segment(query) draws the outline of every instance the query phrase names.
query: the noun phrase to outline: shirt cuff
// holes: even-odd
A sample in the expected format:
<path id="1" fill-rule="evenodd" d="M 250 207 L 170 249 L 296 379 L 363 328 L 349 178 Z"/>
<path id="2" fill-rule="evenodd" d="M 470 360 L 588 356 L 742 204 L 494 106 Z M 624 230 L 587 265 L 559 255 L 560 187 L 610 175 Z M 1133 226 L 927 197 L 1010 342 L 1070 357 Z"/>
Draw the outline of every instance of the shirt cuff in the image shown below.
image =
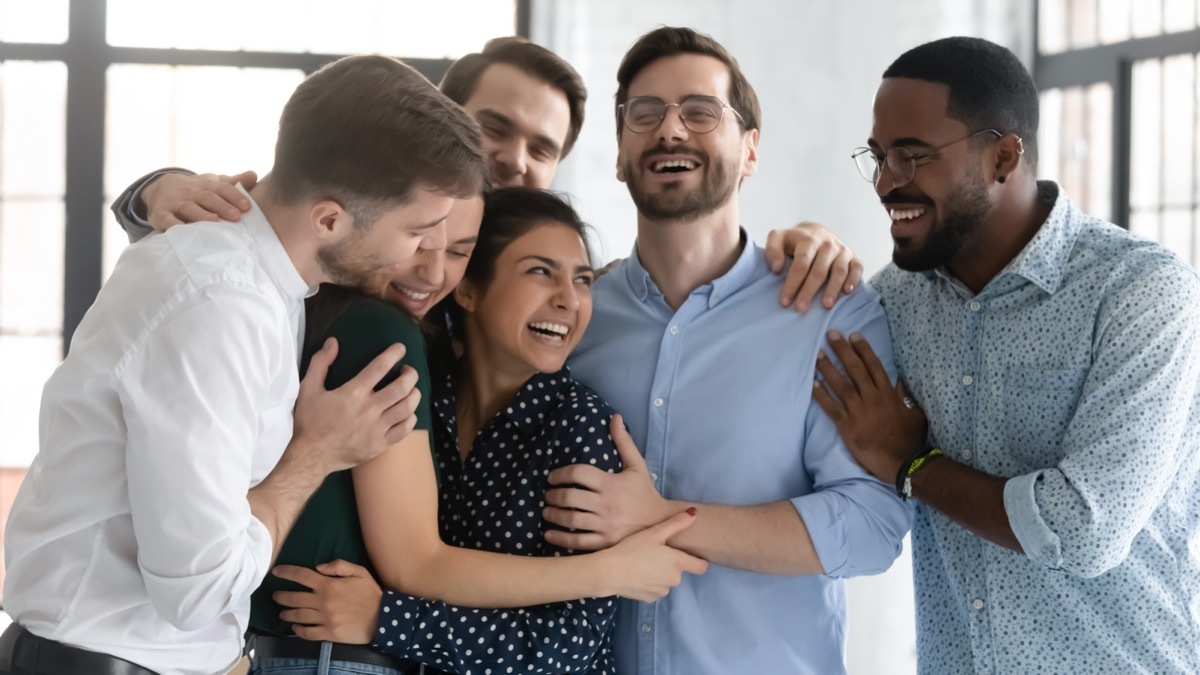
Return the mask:
<path id="1" fill-rule="evenodd" d="M 835 576 L 846 566 L 850 553 L 843 520 L 843 514 L 837 495 L 817 492 L 792 499 L 791 502 L 803 521 L 825 574 Z"/>
<path id="2" fill-rule="evenodd" d="M 381 598 L 376 633 L 373 639 L 373 644 L 378 650 L 390 653 L 398 651 L 397 641 L 403 642 L 412 637 L 413 629 L 420 618 L 417 606 L 405 607 L 406 601 L 412 601 L 413 597 L 390 589 L 385 589 Z"/>
<path id="3" fill-rule="evenodd" d="M 1037 484 L 1041 477 L 1041 471 L 1010 478 L 1004 485 L 1004 507 L 1011 527 L 1026 556 L 1051 569 L 1059 569 L 1062 564 L 1061 540 L 1058 535 L 1049 528 L 1041 516 L 1037 500 Z"/>

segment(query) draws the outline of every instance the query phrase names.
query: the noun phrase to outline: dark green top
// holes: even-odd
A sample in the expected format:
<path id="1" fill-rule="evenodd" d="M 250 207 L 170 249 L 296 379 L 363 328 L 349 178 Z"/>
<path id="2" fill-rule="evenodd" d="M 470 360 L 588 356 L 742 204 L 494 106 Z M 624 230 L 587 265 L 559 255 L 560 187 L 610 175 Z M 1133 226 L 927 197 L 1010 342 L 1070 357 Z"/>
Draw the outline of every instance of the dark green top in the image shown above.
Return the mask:
<path id="1" fill-rule="evenodd" d="M 419 327 L 414 320 L 386 302 L 335 290 L 333 304 L 322 302 L 324 313 L 333 317 L 326 330 L 321 330 L 320 318 L 314 326 L 313 306 L 309 311 L 309 332 L 302 362 L 302 376 L 313 353 L 331 336 L 338 339 L 339 354 L 327 373 L 326 388 L 333 389 L 352 379 L 375 357 L 393 343 L 402 342 L 408 349 L 400 365 L 411 365 L 417 372 L 421 400 L 417 413 L 416 429 L 430 431 L 430 392 L 424 340 Z M 359 521 L 351 474 L 348 470 L 331 474 L 312 496 L 283 544 L 277 563 L 310 567 L 339 558 L 362 565 L 375 572 L 368 558 Z M 269 574 L 253 596 L 249 632 L 270 635 L 291 635 L 291 627 L 277 616 L 282 609 L 270 596 L 275 590 L 305 590 L 299 586 Z M 391 382 L 399 373 L 398 365 L 378 386 Z M 318 297 L 331 292 L 323 289 Z"/>

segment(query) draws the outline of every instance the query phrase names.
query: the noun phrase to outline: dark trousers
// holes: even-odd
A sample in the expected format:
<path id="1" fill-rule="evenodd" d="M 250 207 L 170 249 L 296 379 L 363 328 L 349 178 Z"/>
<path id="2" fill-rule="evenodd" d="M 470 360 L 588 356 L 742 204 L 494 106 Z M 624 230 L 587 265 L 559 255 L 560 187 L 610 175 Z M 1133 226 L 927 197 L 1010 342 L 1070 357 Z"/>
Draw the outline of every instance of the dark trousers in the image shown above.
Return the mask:
<path id="1" fill-rule="evenodd" d="M 156 675 L 153 671 L 117 657 L 68 645 L 34 635 L 14 622 L 0 637 L 0 675 Z"/>

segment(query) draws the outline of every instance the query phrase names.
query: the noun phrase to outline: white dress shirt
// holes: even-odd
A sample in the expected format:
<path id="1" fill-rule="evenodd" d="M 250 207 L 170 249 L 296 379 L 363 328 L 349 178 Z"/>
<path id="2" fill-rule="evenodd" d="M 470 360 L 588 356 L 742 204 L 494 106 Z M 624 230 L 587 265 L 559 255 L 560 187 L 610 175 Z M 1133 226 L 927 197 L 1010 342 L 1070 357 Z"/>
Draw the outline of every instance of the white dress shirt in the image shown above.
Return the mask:
<path id="1" fill-rule="evenodd" d="M 245 494 L 272 470 L 292 436 L 292 411 L 298 393 L 297 348 L 308 288 L 257 205 L 238 223 L 201 223 L 178 227 L 128 247 L 74 335 L 69 355 L 44 386 L 40 419 L 40 449 L 17 496 L 6 532 L 5 609 L 25 628 L 42 637 L 124 658 L 161 673 L 206 674 L 228 670 L 238 661 L 252 593 L 268 571 L 272 547 L 268 531 L 251 513 Z"/>

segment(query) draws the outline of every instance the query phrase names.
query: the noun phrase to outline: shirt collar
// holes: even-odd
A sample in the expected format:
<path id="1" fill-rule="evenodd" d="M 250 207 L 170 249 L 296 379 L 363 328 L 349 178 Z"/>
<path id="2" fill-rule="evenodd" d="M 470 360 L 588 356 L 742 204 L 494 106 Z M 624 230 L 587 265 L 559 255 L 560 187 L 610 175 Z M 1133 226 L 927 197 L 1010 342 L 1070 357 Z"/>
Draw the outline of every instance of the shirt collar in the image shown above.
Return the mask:
<path id="1" fill-rule="evenodd" d="M 316 293 L 318 286 L 310 287 L 303 279 L 266 217 L 256 202 L 242 186 L 238 184 L 237 189 L 247 196 L 251 205 L 250 210 L 242 216 L 242 221 L 261 252 L 264 268 L 284 297 L 300 301 Z"/>
<path id="2" fill-rule="evenodd" d="M 563 391 L 572 383 L 569 368 L 565 367 L 554 373 L 537 373 L 526 381 L 506 407 L 501 414 L 511 421 L 515 427 L 525 433 L 529 433 L 543 425 L 546 413 L 559 404 L 563 396 Z"/>
<path id="3" fill-rule="evenodd" d="M 745 228 L 740 228 L 741 252 L 731 268 L 723 275 L 712 282 L 693 291 L 707 291 L 709 295 L 709 303 L 710 308 L 749 284 L 758 277 L 760 267 L 764 264 L 763 257 L 750 239 Z M 639 300 L 645 302 L 651 293 L 662 295 L 639 260 L 636 241 L 634 247 L 624 266 L 627 282 Z"/>
<path id="4" fill-rule="evenodd" d="M 1053 181 L 1038 181 L 1038 199 L 1053 203 L 1053 207 L 1037 233 L 1022 250 L 995 278 L 993 282 L 1009 274 L 1023 277 L 1049 294 L 1053 294 L 1059 286 L 1065 273 L 1071 251 L 1082 226 L 1084 215 L 1074 206 L 1061 188 Z M 940 268 L 924 272 L 927 278 L 940 277 L 956 285 L 961 285 L 947 270 Z"/>

